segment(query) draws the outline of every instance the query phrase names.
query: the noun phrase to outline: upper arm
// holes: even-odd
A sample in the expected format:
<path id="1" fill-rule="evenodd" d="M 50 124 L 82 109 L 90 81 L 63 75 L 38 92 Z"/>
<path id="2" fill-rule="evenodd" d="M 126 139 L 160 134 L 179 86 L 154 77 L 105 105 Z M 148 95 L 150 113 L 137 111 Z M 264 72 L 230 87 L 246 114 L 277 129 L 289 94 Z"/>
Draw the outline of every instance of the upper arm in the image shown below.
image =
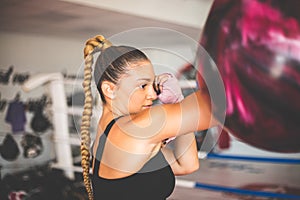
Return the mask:
<path id="1" fill-rule="evenodd" d="M 158 105 L 139 113 L 126 117 L 127 122 L 123 124 L 125 124 L 123 131 L 130 135 L 134 137 L 138 137 L 142 139 L 146 139 L 152 143 L 156 143 L 168 138 L 199 130 L 203 130 L 208 129 L 211 123 L 211 119 L 210 102 L 207 102 L 205 98 L 198 94 L 194 93 L 183 100 L 182 102 L 174 104 L 168 104 Z"/>

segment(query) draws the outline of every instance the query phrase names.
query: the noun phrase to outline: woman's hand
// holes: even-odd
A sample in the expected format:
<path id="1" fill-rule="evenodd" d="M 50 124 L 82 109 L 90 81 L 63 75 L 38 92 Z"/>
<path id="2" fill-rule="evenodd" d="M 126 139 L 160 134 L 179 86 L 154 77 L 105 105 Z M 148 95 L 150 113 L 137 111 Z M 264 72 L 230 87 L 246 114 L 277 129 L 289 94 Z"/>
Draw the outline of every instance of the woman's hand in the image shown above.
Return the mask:
<path id="1" fill-rule="evenodd" d="M 178 81 L 174 75 L 170 73 L 164 73 L 155 77 L 155 80 L 153 86 L 155 91 L 157 92 L 159 100 L 164 104 L 170 104 L 177 103 L 183 100 L 184 98 Z"/>

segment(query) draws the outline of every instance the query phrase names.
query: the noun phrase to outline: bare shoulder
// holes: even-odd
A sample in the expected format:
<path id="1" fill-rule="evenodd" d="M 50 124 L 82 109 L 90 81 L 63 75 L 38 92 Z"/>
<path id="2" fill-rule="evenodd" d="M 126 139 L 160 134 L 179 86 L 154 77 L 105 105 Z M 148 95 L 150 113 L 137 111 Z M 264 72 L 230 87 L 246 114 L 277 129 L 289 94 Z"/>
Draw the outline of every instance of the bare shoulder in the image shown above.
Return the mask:
<path id="1" fill-rule="evenodd" d="M 154 143 L 158 143 L 166 138 L 171 137 L 178 134 L 181 126 L 183 122 L 181 113 L 182 109 L 180 104 L 165 104 L 163 105 L 158 105 L 151 108 L 143 111 L 139 113 L 126 116 L 119 119 L 119 127 L 123 133 L 137 140 L 141 140 L 147 143 L 153 144 Z"/>
<path id="2" fill-rule="evenodd" d="M 115 124 L 112 127 L 107 141 L 115 147 L 119 149 L 121 149 L 127 152 L 135 154 L 145 154 L 150 153 L 154 145 L 149 143 L 146 136 L 144 135 L 145 131 L 139 124 L 132 125 L 134 121 L 130 120 L 131 116 L 124 116 L 117 120 Z"/>
<path id="3" fill-rule="evenodd" d="M 137 172 L 150 158 L 158 152 L 160 145 L 158 144 L 151 144 L 146 140 L 137 134 L 136 135 L 129 132 L 124 129 L 124 124 L 126 121 L 125 117 L 118 120 L 112 127 L 109 134 L 105 144 L 104 152 L 101 160 L 101 164 L 107 166 L 107 170 L 108 174 L 114 173 L 116 177 L 120 177 Z M 102 174 L 102 176 L 110 177 L 110 175 L 106 175 Z"/>

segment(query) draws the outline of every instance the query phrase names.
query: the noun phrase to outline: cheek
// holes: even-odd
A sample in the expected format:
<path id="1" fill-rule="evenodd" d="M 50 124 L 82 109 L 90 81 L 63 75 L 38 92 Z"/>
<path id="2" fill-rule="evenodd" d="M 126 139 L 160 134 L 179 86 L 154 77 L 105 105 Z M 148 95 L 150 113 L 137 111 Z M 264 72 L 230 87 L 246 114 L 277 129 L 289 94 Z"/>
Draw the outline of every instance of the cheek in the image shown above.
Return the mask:
<path id="1" fill-rule="evenodd" d="M 129 98 L 131 103 L 137 103 L 141 101 L 143 100 L 141 99 L 143 99 L 141 94 L 139 93 L 141 92 L 135 92 L 131 94 Z"/>
<path id="2" fill-rule="evenodd" d="M 140 91 L 136 91 L 132 93 L 129 98 L 130 100 L 131 107 L 132 106 L 139 106 L 144 103 L 145 99 L 145 95 L 144 92 Z"/>
<path id="3" fill-rule="evenodd" d="M 128 101 L 128 100 L 133 92 L 131 91 L 133 90 L 127 87 L 123 87 L 119 89 L 116 93 L 116 99 L 118 99 L 122 101 Z"/>

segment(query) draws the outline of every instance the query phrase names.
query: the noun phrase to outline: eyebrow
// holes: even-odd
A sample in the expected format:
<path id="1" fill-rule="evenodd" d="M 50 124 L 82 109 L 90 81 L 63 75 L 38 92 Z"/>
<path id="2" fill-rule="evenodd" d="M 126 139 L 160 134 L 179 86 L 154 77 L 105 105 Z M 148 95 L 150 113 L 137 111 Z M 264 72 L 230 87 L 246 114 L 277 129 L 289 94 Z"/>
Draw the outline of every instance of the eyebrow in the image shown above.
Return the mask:
<path id="1" fill-rule="evenodd" d="M 136 80 L 139 81 L 146 81 L 151 82 L 151 79 L 149 78 L 140 78 Z"/>

